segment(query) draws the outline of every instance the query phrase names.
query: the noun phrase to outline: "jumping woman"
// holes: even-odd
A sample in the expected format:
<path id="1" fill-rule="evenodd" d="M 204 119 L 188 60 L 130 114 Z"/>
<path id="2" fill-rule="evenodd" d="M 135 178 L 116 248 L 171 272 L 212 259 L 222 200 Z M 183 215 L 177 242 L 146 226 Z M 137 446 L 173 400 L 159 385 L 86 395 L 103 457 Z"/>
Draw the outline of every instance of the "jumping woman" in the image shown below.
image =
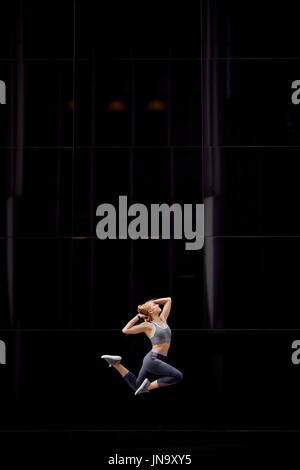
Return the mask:
<path id="1" fill-rule="evenodd" d="M 132 319 L 127 324 L 121 331 L 126 334 L 132 334 L 145 333 L 152 343 L 152 349 L 148 352 L 144 358 L 142 367 L 137 377 L 120 363 L 122 359 L 120 356 L 101 355 L 101 357 L 107 361 L 110 367 L 112 366 L 121 374 L 123 378 L 134 391 L 136 395 L 147 392 L 156 388 L 175 384 L 182 380 L 183 374 L 177 369 L 166 362 L 167 355 L 170 345 L 172 332 L 170 328 L 167 324 L 167 319 L 170 313 L 171 307 L 171 298 L 167 297 L 154 300 L 150 300 L 143 304 L 138 306 L 138 314 Z M 134 324 L 141 318 L 144 322 L 137 325 Z M 154 378 L 159 375 L 157 379 L 151 382 L 148 377 Z M 159 306 L 163 304 L 163 311 Z"/>

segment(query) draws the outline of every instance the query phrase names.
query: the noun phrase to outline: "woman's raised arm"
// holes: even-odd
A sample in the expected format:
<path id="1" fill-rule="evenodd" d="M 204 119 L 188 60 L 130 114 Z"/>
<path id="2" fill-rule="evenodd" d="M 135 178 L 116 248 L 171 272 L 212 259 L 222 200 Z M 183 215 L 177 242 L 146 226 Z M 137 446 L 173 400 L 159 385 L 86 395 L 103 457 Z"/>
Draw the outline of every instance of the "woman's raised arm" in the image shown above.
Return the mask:
<path id="1" fill-rule="evenodd" d="M 170 313 L 172 301 L 173 300 L 169 297 L 165 298 L 162 298 L 153 300 L 153 302 L 160 305 L 164 305 L 162 312 L 160 315 L 160 317 L 166 321 Z"/>
<path id="2" fill-rule="evenodd" d="M 138 325 L 134 326 L 137 321 L 141 318 L 146 317 L 143 315 L 139 314 L 139 316 L 137 315 L 130 320 L 122 330 L 123 333 L 128 334 L 135 334 L 139 333 L 144 332 L 147 326 L 145 322 Z"/>

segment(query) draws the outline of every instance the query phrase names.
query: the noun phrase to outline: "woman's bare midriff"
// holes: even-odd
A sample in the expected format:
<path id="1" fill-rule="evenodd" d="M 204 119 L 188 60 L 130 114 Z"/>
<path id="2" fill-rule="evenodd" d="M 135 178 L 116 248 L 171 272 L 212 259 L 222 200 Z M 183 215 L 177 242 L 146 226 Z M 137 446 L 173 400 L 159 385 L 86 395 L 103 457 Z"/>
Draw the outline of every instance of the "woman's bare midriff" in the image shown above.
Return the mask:
<path id="1" fill-rule="evenodd" d="M 164 343 L 158 344 L 152 347 L 152 350 L 159 351 L 157 352 L 161 351 L 165 353 L 167 353 L 169 349 L 170 345 L 170 342 L 168 342 Z"/>

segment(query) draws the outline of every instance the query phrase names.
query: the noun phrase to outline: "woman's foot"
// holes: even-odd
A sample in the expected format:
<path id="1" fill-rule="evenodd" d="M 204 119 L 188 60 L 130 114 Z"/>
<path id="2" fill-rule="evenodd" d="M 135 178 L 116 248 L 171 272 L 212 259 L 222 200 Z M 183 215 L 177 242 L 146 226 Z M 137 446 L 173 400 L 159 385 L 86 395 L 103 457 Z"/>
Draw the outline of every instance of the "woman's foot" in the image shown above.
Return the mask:
<path id="1" fill-rule="evenodd" d="M 138 389 L 136 390 L 135 395 L 137 395 L 141 393 L 149 392 L 148 388 L 151 382 L 146 378 Z"/>
<path id="2" fill-rule="evenodd" d="M 111 367 L 115 364 L 119 364 L 121 361 L 121 356 L 103 355 L 102 354 L 101 358 L 106 360 L 108 363 L 110 368 Z"/>

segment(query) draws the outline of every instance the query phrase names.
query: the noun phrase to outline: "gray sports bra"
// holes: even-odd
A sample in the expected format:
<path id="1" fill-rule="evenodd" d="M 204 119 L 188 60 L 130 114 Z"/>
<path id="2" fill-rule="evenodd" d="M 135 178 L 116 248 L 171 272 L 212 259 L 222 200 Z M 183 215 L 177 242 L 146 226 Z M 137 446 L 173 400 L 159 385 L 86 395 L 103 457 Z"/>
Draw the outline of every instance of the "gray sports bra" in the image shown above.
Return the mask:
<path id="1" fill-rule="evenodd" d="M 154 345 L 172 341 L 171 340 L 172 335 L 170 327 L 169 327 L 165 321 L 161 319 L 161 321 L 165 323 L 167 325 L 166 327 L 162 327 L 154 322 L 153 321 L 149 322 L 154 325 L 155 329 L 154 334 L 150 337 L 149 338 L 153 346 Z"/>

